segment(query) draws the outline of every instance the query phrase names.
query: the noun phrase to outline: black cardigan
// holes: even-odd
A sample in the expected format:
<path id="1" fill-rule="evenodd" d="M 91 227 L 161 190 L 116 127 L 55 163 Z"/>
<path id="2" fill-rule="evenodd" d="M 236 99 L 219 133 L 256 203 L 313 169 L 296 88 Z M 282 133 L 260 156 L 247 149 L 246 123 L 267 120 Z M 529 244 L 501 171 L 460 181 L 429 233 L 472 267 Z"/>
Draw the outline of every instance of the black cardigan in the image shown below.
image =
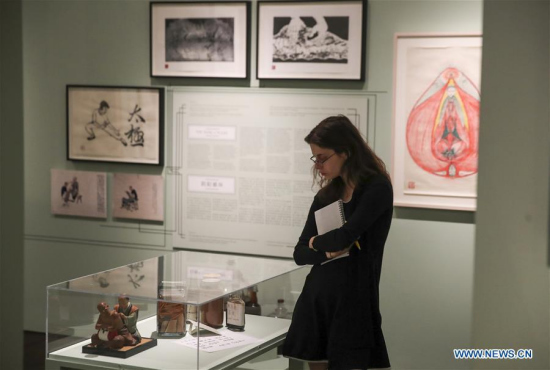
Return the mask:
<path id="1" fill-rule="evenodd" d="M 363 244 L 366 252 L 371 253 L 376 257 L 383 252 L 383 248 L 390 227 L 393 208 L 393 193 L 391 183 L 382 175 L 373 177 L 366 183 L 355 189 L 349 203 L 344 206 L 351 214 L 346 223 L 342 227 L 318 236 L 314 212 L 327 205 L 316 196 L 310 208 L 307 220 L 294 252 L 294 260 L 299 265 L 312 265 L 319 264 L 327 260 L 325 252 L 335 252 L 346 248 L 358 240 L 363 251 Z M 316 251 L 309 248 L 309 239 L 316 235 L 313 244 Z"/>

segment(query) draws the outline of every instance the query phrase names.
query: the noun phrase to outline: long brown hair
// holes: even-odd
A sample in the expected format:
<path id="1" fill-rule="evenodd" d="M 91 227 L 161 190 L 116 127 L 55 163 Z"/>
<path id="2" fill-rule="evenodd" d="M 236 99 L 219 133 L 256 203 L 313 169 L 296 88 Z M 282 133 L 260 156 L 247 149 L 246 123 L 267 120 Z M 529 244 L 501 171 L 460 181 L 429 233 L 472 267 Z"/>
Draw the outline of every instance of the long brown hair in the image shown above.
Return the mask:
<path id="1" fill-rule="evenodd" d="M 391 181 L 384 162 L 376 155 L 363 138 L 358 130 L 346 116 L 338 115 L 329 117 L 320 122 L 304 139 L 309 144 L 313 144 L 323 148 L 331 149 L 340 154 L 345 153 L 347 158 L 342 167 L 341 173 L 345 177 L 347 182 L 359 187 L 363 184 L 371 177 L 378 174 L 384 176 Z M 323 201 L 328 202 L 334 201 L 343 197 L 345 189 L 345 183 L 341 176 L 331 180 L 327 180 L 319 176 L 319 171 L 314 165 L 312 169 L 314 183 L 316 181 L 321 188 L 319 195 Z"/>

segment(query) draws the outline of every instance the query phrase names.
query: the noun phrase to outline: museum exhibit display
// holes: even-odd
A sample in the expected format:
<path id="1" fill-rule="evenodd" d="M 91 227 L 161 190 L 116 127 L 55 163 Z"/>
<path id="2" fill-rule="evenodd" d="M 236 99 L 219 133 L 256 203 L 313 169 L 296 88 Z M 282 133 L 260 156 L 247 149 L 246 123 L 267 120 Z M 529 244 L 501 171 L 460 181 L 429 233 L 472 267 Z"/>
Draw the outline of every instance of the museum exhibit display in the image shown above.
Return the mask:
<path id="1" fill-rule="evenodd" d="M 304 269 L 289 260 L 260 258 L 198 252 L 181 251 L 52 285 L 47 288 L 47 369 L 67 368 L 82 369 L 131 367 L 137 369 L 189 369 L 224 368 L 245 362 L 268 349 L 282 344 L 290 323 L 288 314 L 285 318 L 266 315 L 276 310 L 278 297 L 283 297 L 288 302 L 295 302 L 302 286 Z M 254 286 L 258 292 L 273 293 L 273 297 L 263 296 L 268 306 L 264 316 L 257 314 L 245 314 L 245 304 L 242 295 Z"/>
<path id="2" fill-rule="evenodd" d="M 66 91 L 67 105 L 67 160 L 114 162 L 157 165 L 163 165 L 164 109 L 164 88 L 149 87 L 91 86 L 67 85 Z"/>
<path id="3" fill-rule="evenodd" d="M 353 0 L 349 1 L 310 1 L 304 2 L 258 1 L 257 79 L 316 79 L 339 80 L 364 80 L 364 56 L 367 1 Z"/>
<path id="4" fill-rule="evenodd" d="M 392 176 L 394 188 L 395 205 L 411 207 L 436 208 L 474 211 L 476 207 L 476 197 L 479 124 L 482 40 L 481 35 L 419 34 L 395 34 L 393 156 Z"/>
<path id="5" fill-rule="evenodd" d="M 150 8 L 151 30 L 151 77 L 201 77 L 247 79 L 249 70 L 250 2 L 246 1 L 239 2 L 152 2 Z"/>
<path id="6" fill-rule="evenodd" d="M 244 301 L 244 321 L 238 310 L 229 315 L 228 304 L 235 299 L 230 293 L 199 304 L 189 304 L 189 283 L 184 279 L 158 276 L 158 264 L 149 264 L 150 257 L 181 250 L 290 260 L 317 188 L 312 186 L 311 148 L 302 140 L 315 125 L 328 116 L 343 114 L 353 122 L 390 171 L 395 198 L 392 227 L 386 243 L 380 286 L 384 333 L 392 367 L 452 369 L 461 364 L 449 355 L 456 344 L 491 335 L 489 323 L 481 330 L 470 324 L 491 311 L 477 304 L 479 280 L 495 280 L 486 270 L 491 261 L 480 261 L 478 244 L 492 236 L 494 205 L 527 175 L 513 181 L 499 180 L 495 166 L 529 169 L 544 157 L 525 137 L 540 131 L 529 117 L 542 114 L 534 105 L 544 86 L 538 84 L 547 61 L 538 54 L 544 23 L 519 2 L 514 22 L 523 26 L 503 38 L 500 16 L 514 15 L 514 8 L 500 10 L 480 0 L 440 2 L 412 1 L 292 0 L 214 0 L 122 2 L 22 2 L 22 17 L 12 17 L 25 36 L 14 41 L 24 50 L 24 62 L 7 75 L 24 74 L 23 96 L 17 91 L 7 105 L 24 112 L 6 124 L 25 127 L 23 136 L 8 143 L 8 153 L 24 146 L 24 160 L 12 155 L 24 171 L 23 205 L 13 208 L 24 212 L 22 246 L 7 248 L 27 257 L 16 263 L 24 278 L 18 289 L 24 302 L 22 330 L 44 334 L 47 306 L 49 352 L 36 355 L 54 368 L 183 368 L 188 358 L 196 358 L 189 368 L 221 368 L 234 361 L 229 355 L 253 344 L 217 352 L 195 351 L 183 359 L 179 352 L 190 350 L 179 341 L 218 338 L 215 332 L 250 335 L 265 318 L 291 318 L 303 281 L 282 293 L 277 286 L 255 283 L 233 293 Z M 122 293 L 139 310 L 134 327 L 143 339 L 157 344 L 126 358 L 97 353 L 82 353 L 97 332 L 98 304 L 105 303 L 112 312 Z M 125 86 L 162 88 L 163 98 L 159 156 L 149 147 L 150 119 L 144 104 L 119 104 L 107 92 Z M 145 209 L 143 191 L 133 184 L 115 185 L 118 175 L 163 176 L 162 221 L 140 217 Z M 514 193 L 514 203 L 529 226 L 541 218 L 526 205 L 527 197 Z M 217 270 L 201 275 L 200 289 L 215 291 L 225 275 Z M 505 50 L 528 50 L 534 66 L 510 68 L 524 53 L 511 53 L 507 62 Z M 47 285 L 66 281 L 67 286 L 48 299 L 44 292 Z M 480 139 L 479 167 L 475 169 L 476 130 L 493 131 Z M 518 151 L 516 160 L 493 158 L 505 148 Z M 503 109 L 517 112 L 518 125 L 501 119 Z M 510 83 L 500 65 L 518 78 L 508 89 L 497 89 Z M 506 95 L 515 97 L 513 107 L 494 103 Z M 283 357 L 273 366 L 255 364 L 256 368 L 285 369 Z M 482 72 L 472 72 L 482 56 L 488 67 Z M 228 314 L 240 328 L 243 321 L 244 331 L 230 331 Z M 484 243 L 490 249 L 512 238 L 495 237 L 495 243 Z M 417 337 L 418 328 L 428 328 L 434 335 Z M 72 104 L 68 91 L 83 91 Z M 482 123 L 479 118 L 481 92 L 484 97 Z M 429 359 L 422 355 L 422 348 L 434 349 Z M 502 131 L 514 131 L 504 145 Z M 74 124 L 69 129 L 68 112 L 74 112 Z M 510 216 L 505 228 L 515 229 Z M 215 354 L 225 358 L 207 363 Z M 93 284 L 99 293 L 86 293 Z M 467 55 L 467 60 L 444 56 Z M 164 363 L 150 364 L 151 356 Z M 175 350 L 164 356 L 167 347 Z"/>

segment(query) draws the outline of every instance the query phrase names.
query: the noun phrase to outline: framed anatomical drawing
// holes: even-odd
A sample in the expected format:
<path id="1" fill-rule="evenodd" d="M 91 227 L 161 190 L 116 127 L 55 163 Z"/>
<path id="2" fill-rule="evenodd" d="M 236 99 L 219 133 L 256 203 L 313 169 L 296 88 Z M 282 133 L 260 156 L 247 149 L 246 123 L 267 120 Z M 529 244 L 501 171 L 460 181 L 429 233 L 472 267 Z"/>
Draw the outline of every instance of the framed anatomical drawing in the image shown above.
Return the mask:
<path id="1" fill-rule="evenodd" d="M 395 34 L 394 72 L 393 155 L 392 172 L 395 206 L 466 210 L 475 211 L 477 194 L 478 152 L 482 39 L 481 35 L 426 35 Z"/>

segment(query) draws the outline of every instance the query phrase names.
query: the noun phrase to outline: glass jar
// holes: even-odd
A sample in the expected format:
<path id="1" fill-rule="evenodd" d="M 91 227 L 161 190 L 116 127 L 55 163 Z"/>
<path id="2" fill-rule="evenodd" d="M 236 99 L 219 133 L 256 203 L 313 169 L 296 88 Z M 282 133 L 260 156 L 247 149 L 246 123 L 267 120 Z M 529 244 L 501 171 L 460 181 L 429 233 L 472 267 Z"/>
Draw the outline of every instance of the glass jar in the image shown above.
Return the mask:
<path id="1" fill-rule="evenodd" d="M 186 305 L 181 303 L 167 302 L 168 301 L 181 301 L 185 296 L 185 287 L 182 282 L 162 281 L 158 290 L 158 298 L 160 299 L 157 303 L 157 334 L 159 338 L 166 337 L 182 337 L 186 335 L 185 315 Z"/>
<path id="2" fill-rule="evenodd" d="M 223 296 L 201 305 L 200 310 L 200 322 L 213 328 L 218 329 L 223 327 L 223 309 L 224 303 Z M 220 274 L 210 273 L 212 274 L 205 274 L 201 282 L 201 287 L 202 293 L 206 296 L 218 296 L 224 293 L 221 287 L 221 278 Z"/>
<path id="3" fill-rule="evenodd" d="M 278 299 L 277 304 L 277 306 L 273 312 L 268 316 L 271 317 L 278 318 L 282 318 L 286 319 L 289 316 L 287 308 L 286 308 L 284 303 L 284 299 Z"/>

